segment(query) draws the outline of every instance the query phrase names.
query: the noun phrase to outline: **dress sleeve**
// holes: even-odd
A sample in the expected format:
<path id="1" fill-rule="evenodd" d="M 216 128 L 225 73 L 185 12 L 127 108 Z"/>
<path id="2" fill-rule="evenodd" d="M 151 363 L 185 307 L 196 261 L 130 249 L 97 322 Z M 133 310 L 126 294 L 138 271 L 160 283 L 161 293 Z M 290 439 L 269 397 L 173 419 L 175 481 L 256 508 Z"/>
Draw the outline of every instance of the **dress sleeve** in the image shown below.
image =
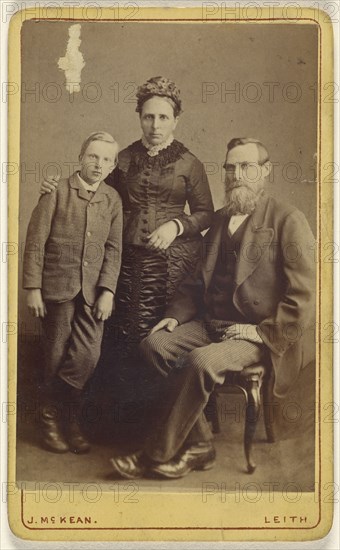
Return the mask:
<path id="1" fill-rule="evenodd" d="M 119 154 L 119 163 L 115 169 L 109 174 L 105 180 L 105 183 L 116 190 L 120 196 L 122 201 L 124 214 L 125 215 L 129 212 L 130 208 L 130 203 L 129 196 L 126 184 L 126 176 L 131 158 L 131 156 L 127 148 Z"/>
<path id="2" fill-rule="evenodd" d="M 210 189 L 207 176 L 203 165 L 199 160 L 195 158 L 187 182 L 187 200 L 190 210 L 190 216 L 184 213 L 177 217 L 182 224 L 184 229 L 183 234 L 184 237 L 190 237 L 195 236 L 202 231 L 210 226 L 213 218 L 214 208 Z"/>

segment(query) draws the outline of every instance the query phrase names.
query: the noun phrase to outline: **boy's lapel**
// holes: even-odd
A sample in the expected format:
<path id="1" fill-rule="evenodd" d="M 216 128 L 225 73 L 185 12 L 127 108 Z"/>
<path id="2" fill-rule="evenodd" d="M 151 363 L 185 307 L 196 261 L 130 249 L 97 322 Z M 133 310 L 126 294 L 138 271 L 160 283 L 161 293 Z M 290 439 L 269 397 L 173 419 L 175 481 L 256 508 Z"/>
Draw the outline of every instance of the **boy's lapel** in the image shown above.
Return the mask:
<path id="1" fill-rule="evenodd" d="M 85 190 L 78 177 L 77 172 L 76 172 L 70 177 L 69 181 L 70 183 L 70 187 L 77 190 L 78 192 L 78 196 L 88 201 L 89 200 L 89 196 L 87 191 Z"/>
<path id="2" fill-rule="evenodd" d="M 93 196 L 91 200 L 91 204 L 92 203 L 102 202 L 107 194 L 108 194 L 108 187 L 103 180 L 101 182 L 97 190 Z"/>
<path id="3" fill-rule="evenodd" d="M 77 172 L 76 172 L 69 178 L 70 186 L 78 191 L 78 196 L 92 203 L 100 202 L 104 200 L 104 198 L 108 193 L 108 187 L 104 181 L 101 181 L 97 189 L 91 198 L 88 192 L 81 183 L 78 177 Z"/>

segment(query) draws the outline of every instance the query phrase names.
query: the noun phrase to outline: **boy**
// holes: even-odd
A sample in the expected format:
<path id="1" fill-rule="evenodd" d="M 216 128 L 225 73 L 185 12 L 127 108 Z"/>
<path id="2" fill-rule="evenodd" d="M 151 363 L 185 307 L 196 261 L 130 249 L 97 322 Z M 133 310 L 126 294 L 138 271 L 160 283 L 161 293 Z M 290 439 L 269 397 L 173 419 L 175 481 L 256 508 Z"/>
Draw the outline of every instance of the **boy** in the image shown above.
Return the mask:
<path id="1" fill-rule="evenodd" d="M 121 262 L 122 232 L 122 209 L 121 200 L 117 192 L 103 181 L 117 164 L 118 145 L 109 133 L 103 132 L 94 132 L 84 141 L 79 156 L 80 172 L 76 172 L 69 178 L 61 181 L 56 192 L 42 196 L 32 214 L 28 229 L 24 257 L 24 287 L 27 291 L 27 302 L 31 315 L 42 318 L 44 358 L 45 362 L 41 420 L 43 444 L 49 451 L 82 453 L 88 451 L 90 447 L 80 428 L 82 393 L 85 384 L 92 374 L 99 358 L 104 322 L 112 312 L 114 295 Z M 61 415 L 56 415 L 56 405 L 61 407 Z"/>

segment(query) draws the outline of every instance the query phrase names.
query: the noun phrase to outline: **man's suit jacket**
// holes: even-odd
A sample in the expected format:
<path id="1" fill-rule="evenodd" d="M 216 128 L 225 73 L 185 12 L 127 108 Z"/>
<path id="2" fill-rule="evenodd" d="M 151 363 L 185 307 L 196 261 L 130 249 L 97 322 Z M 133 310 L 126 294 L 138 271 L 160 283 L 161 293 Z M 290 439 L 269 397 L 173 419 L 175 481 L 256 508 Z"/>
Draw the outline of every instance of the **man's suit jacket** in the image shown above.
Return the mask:
<path id="1" fill-rule="evenodd" d="M 98 287 L 106 288 L 115 293 L 121 262 L 122 236 L 122 210 L 121 199 L 116 191 L 102 181 L 92 198 L 83 186 L 75 173 L 69 179 L 61 180 L 56 191 L 50 194 L 42 195 L 34 210 L 28 227 L 24 257 L 24 267 L 23 284 L 24 288 L 40 288 L 45 301 L 62 302 L 73 299 L 81 290 L 88 305 L 93 305 L 98 294 Z"/>
<path id="2" fill-rule="evenodd" d="M 297 377 L 300 369 L 313 359 L 315 344 L 311 339 L 315 314 L 315 271 L 314 248 L 315 240 L 305 216 L 293 206 L 287 205 L 272 198 L 263 197 L 247 222 L 236 263 L 233 298 L 233 302 L 238 311 L 244 315 L 246 323 L 257 324 L 257 331 L 270 351 L 275 377 L 274 393 L 279 397 L 285 396 Z M 203 244 L 202 259 L 195 273 L 184 281 L 166 312 L 166 317 L 174 317 L 182 324 L 198 316 L 203 316 L 206 311 L 206 294 L 210 284 L 218 256 L 221 252 L 221 238 L 226 220 L 223 210 L 216 212 L 214 222 L 204 238 Z"/>

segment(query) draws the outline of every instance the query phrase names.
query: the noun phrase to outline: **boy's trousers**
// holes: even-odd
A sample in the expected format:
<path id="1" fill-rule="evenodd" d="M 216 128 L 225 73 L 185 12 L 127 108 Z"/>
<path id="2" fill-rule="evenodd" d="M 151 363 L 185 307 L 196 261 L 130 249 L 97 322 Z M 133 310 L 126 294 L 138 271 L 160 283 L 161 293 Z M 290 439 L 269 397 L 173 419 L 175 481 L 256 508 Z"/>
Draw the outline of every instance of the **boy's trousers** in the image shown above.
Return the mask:
<path id="1" fill-rule="evenodd" d="M 43 347 L 45 368 L 44 373 L 44 378 L 47 385 L 52 382 L 56 375 L 75 388 L 82 389 L 93 373 L 99 359 L 104 325 L 103 321 L 95 319 L 92 314 L 92 307 L 87 305 L 80 292 L 73 300 L 59 303 L 51 302 L 46 302 L 47 314 L 43 320 Z"/>

